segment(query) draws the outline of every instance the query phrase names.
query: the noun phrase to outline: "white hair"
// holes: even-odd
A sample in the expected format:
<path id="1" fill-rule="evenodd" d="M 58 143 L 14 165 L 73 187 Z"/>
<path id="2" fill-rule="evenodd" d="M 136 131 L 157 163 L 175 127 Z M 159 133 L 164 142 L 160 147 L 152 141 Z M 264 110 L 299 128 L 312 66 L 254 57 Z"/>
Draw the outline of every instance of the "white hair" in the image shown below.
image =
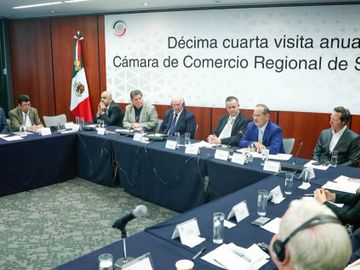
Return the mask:
<path id="1" fill-rule="evenodd" d="M 292 265 L 297 270 L 335 270 L 344 269 L 348 262 L 351 255 L 351 243 L 347 232 L 343 225 L 333 223 L 325 223 L 308 228 L 301 231 L 294 235 L 289 241 L 286 246 L 289 252 Z M 283 240 L 288 236 L 299 226 L 315 216 L 322 215 L 328 215 L 335 216 L 335 214 L 327 207 L 314 200 L 302 200 L 293 200 L 288 209 L 284 215 L 281 222 L 279 231 L 280 239 Z"/>

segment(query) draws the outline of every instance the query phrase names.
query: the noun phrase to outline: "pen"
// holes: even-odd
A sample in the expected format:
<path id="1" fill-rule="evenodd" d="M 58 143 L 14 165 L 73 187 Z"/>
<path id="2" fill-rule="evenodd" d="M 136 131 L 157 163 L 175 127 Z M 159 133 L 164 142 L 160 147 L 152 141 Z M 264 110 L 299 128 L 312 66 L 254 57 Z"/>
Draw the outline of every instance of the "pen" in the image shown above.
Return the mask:
<path id="1" fill-rule="evenodd" d="M 312 193 L 306 193 L 308 194 L 303 194 L 303 196 L 309 196 L 307 197 L 314 196 L 314 194 Z"/>
<path id="2" fill-rule="evenodd" d="M 191 258 L 193 259 L 191 260 L 194 260 L 200 256 L 206 249 L 207 248 L 203 248 Z"/>

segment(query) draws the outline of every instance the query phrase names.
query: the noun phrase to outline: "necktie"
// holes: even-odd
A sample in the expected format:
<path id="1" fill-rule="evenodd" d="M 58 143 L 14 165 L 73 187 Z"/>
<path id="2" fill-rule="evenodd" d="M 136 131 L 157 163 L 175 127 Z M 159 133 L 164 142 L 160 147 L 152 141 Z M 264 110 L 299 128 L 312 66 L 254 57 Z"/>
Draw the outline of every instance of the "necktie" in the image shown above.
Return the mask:
<path id="1" fill-rule="evenodd" d="M 176 115 L 175 113 L 173 118 L 169 129 L 167 135 L 171 135 L 169 136 L 173 135 L 176 129 L 176 123 L 177 113 Z"/>
<path id="2" fill-rule="evenodd" d="M 235 118 L 231 117 L 229 117 L 229 118 L 223 129 L 219 135 L 219 137 L 220 139 L 225 138 L 231 137 L 231 133 L 233 124 L 234 124 Z"/>
<path id="3" fill-rule="evenodd" d="M 263 141 L 263 129 L 260 129 L 259 132 L 258 140 L 260 144 L 261 143 L 262 145 Z"/>

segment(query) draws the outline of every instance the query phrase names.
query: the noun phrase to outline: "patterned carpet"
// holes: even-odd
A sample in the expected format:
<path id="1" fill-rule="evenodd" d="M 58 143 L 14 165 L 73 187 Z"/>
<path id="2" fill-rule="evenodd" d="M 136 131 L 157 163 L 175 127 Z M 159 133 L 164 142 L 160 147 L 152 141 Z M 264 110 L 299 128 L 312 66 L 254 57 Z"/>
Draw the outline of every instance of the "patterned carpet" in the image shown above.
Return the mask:
<path id="1" fill-rule="evenodd" d="M 3 197 L 0 197 L 0 269 L 4 270 L 41 269 L 50 269 L 68 261 L 102 247 L 120 239 L 120 232 L 111 227 L 112 223 L 123 214 L 130 211 L 140 204 L 148 206 L 148 216 L 131 221 L 127 226 L 128 235 L 132 235 L 151 225 L 156 224 L 175 215 L 175 212 L 141 200 L 130 195 L 118 187 L 105 187 L 79 178 L 75 178 L 66 182 L 30 191 Z"/>

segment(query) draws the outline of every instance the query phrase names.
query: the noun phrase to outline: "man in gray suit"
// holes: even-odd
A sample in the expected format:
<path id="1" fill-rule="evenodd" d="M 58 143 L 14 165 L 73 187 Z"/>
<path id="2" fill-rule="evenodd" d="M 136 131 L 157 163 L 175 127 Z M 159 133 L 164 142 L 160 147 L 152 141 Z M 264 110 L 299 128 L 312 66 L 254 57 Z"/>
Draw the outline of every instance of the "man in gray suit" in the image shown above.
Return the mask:
<path id="1" fill-rule="evenodd" d="M 18 106 L 9 112 L 9 117 L 12 131 L 19 131 L 20 126 L 25 126 L 25 127 L 27 131 L 35 132 L 39 129 L 44 127 L 43 126 L 40 120 L 37 109 L 31 107 L 30 102 L 30 97 L 26 95 L 21 95 L 18 100 Z"/>
<path id="2" fill-rule="evenodd" d="M 349 121 L 351 117 L 349 110 L 343 107 L 336 107 L 331 115 L 330 120 L 330 124 L 331 128 L 322 131 L 319 138 L 316 146 L 314 150 L 313 159 L 320 162 L 329 162 L 333 151 L 338 151 L 338 164 L 349 166 L 357 166 L 359 161 L 360 155 L 360 139 L 359 135 L 349 129 L 346 125 Z"/>
<path id="3" fill-rule="evenodd" d="M 155 106 L 147 103 L 144 103 L 143 98 L 142 92 L 139 90 L 133 90 L 130 94 L 132 104 L 127 105 L 126 108 L 125 115 L 123 121 L 123 127 L 129 129 L 149 131 L 154 131 L 157 126 L 158 122 L 158 118 Z"/>

